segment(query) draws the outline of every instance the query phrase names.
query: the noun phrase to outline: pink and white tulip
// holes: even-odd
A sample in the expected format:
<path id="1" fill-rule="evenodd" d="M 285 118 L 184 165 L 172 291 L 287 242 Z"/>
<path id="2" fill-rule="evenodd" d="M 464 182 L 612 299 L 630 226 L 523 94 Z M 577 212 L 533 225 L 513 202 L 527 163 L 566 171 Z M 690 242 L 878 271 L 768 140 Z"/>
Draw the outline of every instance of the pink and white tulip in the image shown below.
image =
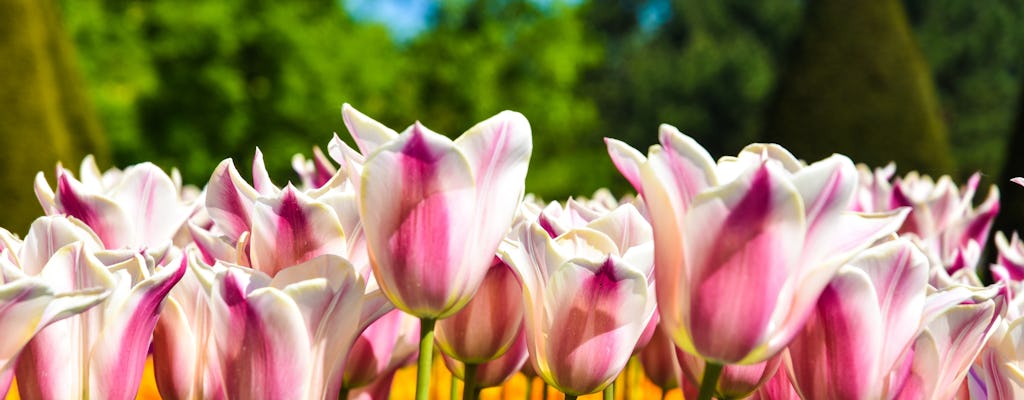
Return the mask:
<path id="1" fill-rule="evenodd" d="M 19 354 L 36 333 L 52 323 L 78 314 L 85 311 L 106 299 L 109 293 L 99 288 L 78 290 L 70 292 L 57 292 L 45 281 L 37 277 L 26 276 L 12 261 L 6 248 L 0 258 L 0 332 L 4 332 L 4 336 L 0 343 L 0 396 L 7 396 L 13 378 Z"/>
<path id="2" fill-rule="evenodd" d="M 109 297 L 95 307 L 69 318 L 58 321 L 41 330 L 26 346 L 16 369 L 19 391 L 23 398 L 54 399 L 81 398 L 132 399 L 138 389 L 151 338 L 164 298 L 185 272 L 185 264 L 155 267 L 152 259 L 132 251 L 103 252 L 98 238 L 84 224 L 62 217 L 43 217 L 33 224 L 16 258 L 26 275 L 41 277 L 60 292 L 96 288 L 109 291 Z"/>
<path id="3" fill-rule="evenodd" d="M 272 278 L 257 270 L 220 263 L 214 267 L 214 279 L 204 283 L 209 294 L 217 353 L 223 366 L 223 381 L 227 398 L 277 399 L 282 398 L 336 398 L 341 390 L 345 363 L 349 351 L 360 331 L 391 309 L 365 295 L 365 281 L 345 259 L 332 255 L 322 255 L 302 264 L 283 269 Z M 200 264 L 193 267 L 205 268 Z"/>
<path id="4" fill-rule="evenodd" d="M 129 167 L 122 172 L 113 170 L 101 175 L 90 157 L 83 162 L 80 182 L 66 169 L 58 167 L 56 190 L 52 189 L 42 173 L 37 174 L 35 184 L 36 195 L 48 215 L 65 215 L 77 218 L 90 227 L 99 237 L 106 249 L 145 249 L 151 252 L 158 252 L 168 247 L 195 207 L 182 197 L 180 178 L 173 179 L 158 167 L 150 163 L 143 163 Z"/>
<path id="5" fill-rule="evenodd" d="M 1004 300 L 995 288 L 976 289 L 959 286 L 936 292 L 927 297 L 924 315 L 924 327 L 908 351 L 903 356 L 890 376 L 888 399 L 953 399 L 961 389 L 970 368 L 997 327 L 1005 306 Z"/>
<path id="6" fill-rule="evenodd" d="M 789 346 L 793 383 L 803 399 L 878 399 L 886 397 L 888 378 L 900 358 L 913 342 L 921 328 L 929 270 L 928 257 L 907 239 L 900 239 L 884 243 L 865 251 L 842 267 L 820 296 L 816 308 L 805 326 Z"/>
<path id="7" fill-rule="evenodd" d="M 521 330 L 523 315 L 522 289 L 513 270 L 499 258 L 495 257 L 479 289 L 467 305 L 458 312 L 449 317 L 437 322 L 435 340 L 444 354 L 463 363 L 481 364 L 496 359 L 505 353 L 513 344 Z"/>
<path id="8" fill-rule="evenodd" d="M 375 276 L 383 291 L 398 308 L 418 317 L 440 319 L 452 315 L 468 303 L 486 274 L 499 244 L 509 229 L 523 195 L 525 178 L 532 146 L 529 124 L 520 113 L 504 112 L 478 124 L 453 141 L 416 123 L 401 134 L 392 137 L 391 132 L 353 110 L 345 113 L 346 120 L 359 119 L 358 128 L 351 132 L 359 143 L 382 143 L 366 157 L 359 186 L 359 210 Z"/>
<path id="9" fill-rule="evenodd" d="M 480 389 L 502 385 L 518 372 L 526 362 L 529 355 L 526 344 L 525 330 L 519 329 L 510 347 L 500 357 L 478 364 L 474 378 L 474 387 Z M 454 376 L 461 380 L 465 381 L 465 364 L 447 355 L 442 353 L 446 367 Z"/>
<path id="10" fill-rule="evenodd" d="M 546 382 L 565 393 L 576 395 L 595 392 L 604 388 L 616 378 L 626 364 L 655 309 L 655 302 L 648 276 L 653 260 L 650 228 L 636 209 L 628 203 L 582 227 L 572 229 L 554 238 L 537 222 L 519 225 L 515 236 L 518 240 L 507 241 L 501 251 L 501 256 L 519 275 L 523 288 L 527 342 L 534 369 Z"/>
<path id="11" fill-rule="evenodd" d="M 619 157 L 620 170 L 632 182 L 639 182 L 655 235 L 657 296 L 662 323 L 681 349 L 716 363 L 759 363 L 777 355 L 789 342 L 810 315 L 819 295 L 841 265 L 878 239 L 897 230 L 907 211 L 868 215 L 848 212 L 857 184 L 858 172 L 850 160 L 838 154 L 806 167 L 780 146 L 755 144 L 748 147 L 736 157 L 725 157 L 716 164 L 704 148 L 671 126 L 662 125 L 659 146 L 652 146 L 647 157 L 625 150 L 625 144 L 607 138 L 610 154 L 632 154 L 632 157 Z"/>

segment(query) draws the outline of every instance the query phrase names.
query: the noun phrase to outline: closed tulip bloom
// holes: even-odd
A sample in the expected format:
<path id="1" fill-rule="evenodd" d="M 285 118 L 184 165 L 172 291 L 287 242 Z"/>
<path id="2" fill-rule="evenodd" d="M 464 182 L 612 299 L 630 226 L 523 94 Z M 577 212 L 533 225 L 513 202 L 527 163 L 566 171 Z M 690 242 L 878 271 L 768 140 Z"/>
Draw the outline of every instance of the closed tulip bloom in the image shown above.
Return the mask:
<path id="1" fill-rule="evenodd" d="M 523 195 L 525 178 L 532 146 L 529 124 L 520 113 L 503 112 L 476 125 L 454 141 L 430 130 L 418 123 L 379 146 L 366 159 L 360 183 L 360 213 L 375 277 L 383 291 L 398 308 L 420 318 L 442 319 L 455 313 L 468 303 L 487 273 L 499 243 L 509 229 Z M 353 131 L 358 141 L 370 136 L 373 128 Z"/>
<path id="2" fill-rule="evenodd" d="M 682 373 L 676 347 L 669 336 L 659 328 L 655 329 L 648 343 L 640 350 L 638 357 L 645 374 L 652 382 L 663 390 L 669 390 L 680 386 L 680 380 Z"/>
<path id="3" fill-rule="evenodd" d="M 455 314 L 438 322 L 436 326 L 436 340 L 442 352 L 456 360 L 468 363 L 478 364 L 495 359 L 505 353 L 512 345 L 521 328 L 523 315 L 522 290 L 515 274 L 500 258 L 495 257 L 493 262 L 478 291 L 464 308 Z"/>
<path id="4" fill-rule="evenodd" d="M 616 378 L 626 364 L 654 311 L 654 296 L 646 274 L 652 262 L 652 248 L 649 229 L 643 230 L 646 225 L 630 222 L 644 220 L 635 208 L 627 204 L 581 228 L 575 228 L 554 238 L 537 222 L 520 225 L 516 231 L 517 240 L 507 242 L 501 252 L 502 259 L 514 267 L 523 285 L 527 342 L 534 369 L 543 379 L 557 389 L 572 395 L 588 394 L 603 389 Z"/>
<path id="5" fill-rule="evenodd" d="M 527 361 L 528 355 L 524 329 L 519 329 L 510 347 L 500 356 L 492 360 L 478 364 L 475 374 L 475 387 L 479 389 L 498 386 L 502 385 L 518 372 Z M 442 353 L 446 367 L 457 378 L 465 381 L 465 364 L 447 355 Z"/>
<path id="6" fill-rule="evenodd" d="M 619 157 L 617 164 L 626 164 L 624 174 L 639 174 L 639 181 L 655 235 L 655 273 L 659 310 L 663 324 L 680 348 L 716 364 L 754 364 L 772 358 L 787 345 L 809 316 L 822 290 L 842 264 L 878 239 L 895 231 L 905 216 L 906 210 L 871 215 L 848 212 L 859 174 L 850 159 L 837 154 L 807 167 L 778 145 L 751 144 L 736 157 L 725 157 L 715 164 L 708 153 L 692 139 L 663 124 L 660 136 L 661 146 L 653 146 L 647 156 Z M 622 154 L 623 143 L 608 139 L 609 147 Z"/>
<path id="7" fill-rule="evenodd" d="M 721 398 L 745 398 L 774 376 L 784 360 L 783 352 L 770 359 L 757 363 L 744 365 L 736 364 L 730 364 L 724 365 L 714 390 L 715 396 Z M 694 387 L 700 387 L 703 380 L 706 367 L 704 360 L 699 357 L 680 350 L 677 354 L 682 372 L 682 378 Z"/>
<path id="8" fill-rule="evenodd" d="M 786 368 L 779 368 L 773 376 L 769 380 L 765 382 L 754 391 L 749 398 L 751 400 L 796 400 L 801 398 L 793 387 L 789 378 L 787 375 Z"/>
<path id="9" fill-rule="evenodd" d="M 789 346 L 792 363 L 794 385 L 804 399 L 882 399 L 886 393 L 886 382 L 897 361 L 913 342 L 921 326 L 929 269 L 928 257 L 907 239 L 901 239 L 884 243 L 865 251 L 841 268 L 819 298 L 814 312 L 803 329 Z"/>

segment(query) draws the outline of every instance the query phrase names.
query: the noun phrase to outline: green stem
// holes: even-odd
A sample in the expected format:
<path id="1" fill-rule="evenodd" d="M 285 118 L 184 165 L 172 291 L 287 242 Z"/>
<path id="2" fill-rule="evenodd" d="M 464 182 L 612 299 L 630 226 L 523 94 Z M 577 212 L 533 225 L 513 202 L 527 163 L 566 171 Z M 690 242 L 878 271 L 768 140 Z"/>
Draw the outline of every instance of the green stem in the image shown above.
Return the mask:
<path id="1" fill-rule="evenodd" d="M 603 400 L 614 400 L 615 398 L 615 384 L 616 383 L 612 382 L 603 390 Z"/>
<path id="2" fill-rule="evenodd" d="M 431 376 L 431 372 L 434 338 L 434 332 L 435 320 L 430 318 L 421 318 L 418 366 L 417 364 L 416 400 L 429 400 L 429 387 Z"/>
<path id="3" fill-rule="evenodd" d="M 565 394 L 564 397 L 565 400 L 575 400 L 578 398 L 576 397 L 578 396 L 574 395 Z"/>
<path id="4" fill-rule="evenodd" d="M 546 400 L 548 399 L 549 391 L 549 386 L 546 381 L 545 381 L 543 385 L 542 396 L 542 400 Z"/>
<path id="5" fill-rule="evenodd" d="M 532 395 L 533 381 L 534 379 L 530 377 L 526 377 L 526 391 L 525 400 L 532 400 Z"/>
<path id="6" fill-rule="evenodd" d="M 458 400 L 458 389 L 457 391 L 458 383 L 458 379 L 453 373 L 451 376 L 451 380 L 449 394 L 449 400 Z"/>
<path id="7" fill-rule="evenodd" d="M 340 392 L 339 393 L 338 399 L 341 400 L 348 400 L 349 390 L 348 388 L 342 388 Z"/>
<path id="8" fill-rule="evenodd" d="M 724 367 L 724 365 L 706 361 L 704 372 L 700 389 L 698 400 L 708 400 L 712 399 L 720 375 Z"/>
<path id="9" fill-rule="evenodd" d="M 667 397 L 667 390 L 661 387 L 660 400 L 665 400 Z"/>
<path id="10" fill-rule="evenodd" d="M 464 363 L 464 381 L 465 383 L 463 391 L 463 400 L 476 400 L 477 389 L 476 374 L 478 365 L 471 363 Z"/>

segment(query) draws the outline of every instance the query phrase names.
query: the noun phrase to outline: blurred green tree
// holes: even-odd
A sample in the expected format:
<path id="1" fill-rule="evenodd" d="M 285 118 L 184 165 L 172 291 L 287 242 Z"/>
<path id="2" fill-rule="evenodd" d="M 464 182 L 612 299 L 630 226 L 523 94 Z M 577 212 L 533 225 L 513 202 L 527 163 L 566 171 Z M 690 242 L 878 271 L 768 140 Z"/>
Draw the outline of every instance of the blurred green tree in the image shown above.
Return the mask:
<path id="1" fill-rule="evenodd" d="M 810 2 L 806 11 L 805 24 L 788 67 L 781 79 L 775 99 L 766 116 L 765 132 L 769 141 L 780 143 L 802 158 L 816 160 L 835 152 L 847 154 L 856 161 L 878 166 L 894 160 L 902 171 L 913 169 L 932 174 L 953 172 L 948 140 L 930 74 L 909 30 L 901 3 L 894 0 L 863 2 L 848 0 L 816 0 Z"/>
<path id="2" fill-rule="evenodd" d="M 529 119 L 534 135 L 534 151 L 527 183 L 528 190 L 547 198 L 558 199 L 573 195 L 586 195 L 610 181 L 615 174 L 599 138 L 595 103 L 578 92 L 583 70 L 600 61 L 600 48 L 585 36 L 585 28 L 577 9 L 556 1 L 543 6 L 528 0 L 496 0 L 462 1 L 442 1 L 433 30 L 416 39 L 408 50 L 411 79 L 417 84 L 416 112 L 430 128 L 456 136 L 472 125 L 505 109 L 520 111 Z"/>
<path id="3" fill-rule="evenodd" d="M 107 157 L 106 144 L 89 103 L 68 39 L 63 31 L 55 3 L 47 0 L 11 0 L 0 2 L 0 61 L 0 104 L 5 105 L 0 115 L 0 167 L 4 172 L 0 187 L 4 195 L 0 197 L 0 224 L 16 233 L 26 231 L 29 225 L 42 211 L 31 189 L 34 176 L 38 170 L 51 174 L 58 161 L 70 167 L 76 166 L 85 155 L 92 153 L 102 160 Z"/>
<path id="4" fill-rule="evenodd" d="M 932 70 L 942 105 L 942 114 L 949 128 L 951 144 L 960 182 L 976 171 L 982 171 L 986 183 L 993 183 L 1003 163 L 1004 147 L 1011 134 L 1021 86 L 1021 68 L 1024 64 L 1024 47 L 1020 46 L 1024 38 L 1024 0 L 1005 0 L 982 2 L 950 0 L 906 0 L 907 13 L 925 56 Z M 1000 186 L 1010 182 L 999 182 Z"/>
<path id="5" fill-rule="evenodd" d="M 782 49 L 790 42 L 801 17 L 801 2 L 792 0 L 744 1 L 676 0 L 665 3 L 668 19 L 659 25 L 639 22 L 654 3 L 647 1 L 592 0 L 583 6 L 593 36 L 603 43 L 609 54 L 600 68 L 589 71 L 583 88 L 598 104 L 602 133 L 625 141 L 642 150 L 657 142 L 658 123 L 670 123 L 696 139 L 715 156 L 733 154 L 757 137 L 764 103 L 774 87 Z"/>
<path id="6" fill-rule="evenodd" d="M 355 24 L 335 0 L 271 1 L 138 1 L 108 0 L 87 2 L 65 1 L 65 15 L 82 53 L 87 55 L 86 69 L 115 146 L 115 161 L 122 165 L 146 160 L 181 168 L 186 181 L 204 185 L 215 164 L 225 157 L 234 157 L 236 161 L 251 160 L 254 145 L 263 146 L 273 176 L 289 176 L 291 153 L 307 152 L 312 144 L 326 145 L 332 132 L 341 129 L 340 104 L 350 102 L 369 114 L 387 121 L 411 114 L 410 80 L 403 76 L 403 59 L 382 25 Z"/>

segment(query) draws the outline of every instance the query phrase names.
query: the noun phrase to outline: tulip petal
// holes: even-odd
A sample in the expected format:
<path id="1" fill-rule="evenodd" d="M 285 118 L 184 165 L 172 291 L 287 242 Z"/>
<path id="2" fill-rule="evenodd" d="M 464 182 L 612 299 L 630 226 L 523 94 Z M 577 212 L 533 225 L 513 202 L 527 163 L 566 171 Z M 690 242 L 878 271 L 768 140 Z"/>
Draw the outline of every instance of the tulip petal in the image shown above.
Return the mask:
<path id="1" fill-rule="evenodd" d="M 99 238 L 81 221 L 60 216 L 53 217 L 42 217 L 33 222 L 18 254 L 21 268 L 26 275 L 39 275 L 54 254 L 63 247 L 74 242 L 81 242 L 91 250 L 98 250 L 103 247 Z"/>
<path id="2" fill-rule="evenodd" d="M 610 138 L 604 138 L 610 158 L 617 169 L 633 187 L 638 195 L 643 195 L 641 174 L 640 169 L 643 164 L 647 162 L 647 158 L 641 153 L 624 142 Z"/>
<path id="3" fill-rule="evenodd" d="M 734 363 L 744 359 L 764 342 L 784 284 L 795 271 L 804 239 L 803 205 L 798 193 L 772 164 L 767 163 L 729 184 L 701 194 L 686 217 L 684 248 L 693 250 L 686 254 L 691 279 L 690 284 L 692 311 L 690 322 L 694 343 L 703 357 L 726 363 Z"/>
<path id="4" fill-rule="evenodd" d="M 468 217 L 475 215 L 475 181 L 468 161 L 450 140 L 417 124 L 406 134 L 380 148 L 366 161 L 361 180 L 360 216 L 363 221 L 375 221 L 364 227 L 376 279 L 395 305 L 406 312 L 418 316 L 444 317 L 455 311 L 462 304 L 452 304 L 452 299 L 464 298 L 478 286 L 485 272 L 482 267 L 466 268 L 464 259 L 467 243 L 473 243 L 471 225 L 479 222 Z"/>
<path id="5" fill-rule="evenodd" d="M 213 320 L 217 322 L 215 333 L 218 350 L 224 366 L 225 378 L 224 383 L 228 398 L 263 399 L 289 399 L 308 398 L 307 385 L 301 384 L 309 378 L 313 361 L 310 353 L 311 345 L 304 320 L 296 303 L 278 289 L 264 287 L 268 282 L 266 276 L 248 275 L 240 269 L 229 269 L 220 273 L 212 292 Z"/>
<path id="6" fill-rule="evenodd" d="M 524 184 L 532 151 L 532 136 L 529 123 L 523 115 L 516 112 L 505 111 L 475 125 L 454 141 L 469 163 L 475 178 L 475 205 L 471 219 L 476 228 L 465 245 L 465 263 L 483 271 L 490 263 L 500 242 L 508 232 L 524 194 Z"/>
<path id="7" fill-rule="evenodd" d="M 255 151 L 252 168 L 253 184 L 253 188 L 261 195 L 272 195 L 279 190 L 273 183 L 266 168 L 263 155 L 258 146 Z"/>
<path id="8" fill-rule="evenodd" d="M 231 159 L 226 159 L 220 163 L 214 172 L 207 186 L 206 193 L 206 208 L 211 218 L 219 229 L 225 233 L 233 242 L 237 242 L 244 232 L 249 231 L 253 212 L 253 204 L 258 195 L 257 191 L 240 177 Z"/>
<path id="9" fill-rule="evenodd" d="M 356 143 L 360 151 L 364 156 L 368 156 L 381 146 L 398 136 L 395 131 L 374 120 L 360 112 L 347 103 L 342 105 L 342 114 L 344 122 L 346 126 Z M 342 161 L 335 158 L 338 162 Z"/>
<path id="10" fill-rule="evenodd" d="M 129 216 L 118 204 L 103 196 L 91 193 L 79 182 L 72 177 L 69 172 L 63 171 L 58 176 L 58 186 L 56 196 L 57 207 L 66 215 L 74 217 L 80 220 L 91 228 L 101 240 L 106 248 L 111 249 L 121 248 L 129 245 L 131 240 L 130 235 L 132 231 Z"/>
<path id="11" fill-rule="evenodd" d="M 127 238 L 127 244 L 134 248 L 144 247 L 153 248 L 163 247 L 170 243 L 174 235 L 181 227 L 192 211 L 181 203 L 176 186 L 163 170 L 151 163 L 142 163 L 126 169 L 120 184 L 111 191 L 110 196 L 124 209 L 124 213 L 137 228 L 133 231 L 137 236 L 133 238 Z"/>
<path id="12" fill-rule="evenodd" d="M 333 209 L 308 197 L 289 185 L 281 192 L 280 197 L 262 198 L 255 204 L 252 216 L 252 234 L 250 244 L 250 260 L 253 267 L 271 276 L 275 275 L 284 268 L 302 263 L 322 254 L 346 254 L 347 250 L 343 230 Z"/>
<path id="13" fill-rule="evenodd" d="M 864 399 L 879 398 L 880 380 L 884 375 L 878 373 L 877 363 L 883 347 L 884 327 L 874 287 L 870 278 L 866 272 L 858 268 L 847 266 L 842 269 L 821 294 L 814 312 L 802 330 L 788 347 L 794 363 L 794 385 L 804 398 Z"/>
<path id="14" fill-rule="evenodd" d="M 150 277 L 136 284 L 124 298 L 112 297 L 107 306 L 113 312 L 105 317 L 103 330 L 98 333 L 90 351 L 90 392 L 94 398 L 122 399 L 130 399 L 134 398 L 142 377 L 143 367 L 149 351 L 151 337 L 156 325 L 164 299 L 185 273 L 187 265 L 183 259 L 180 263 L 162 268 Z M 135 267 L 145 268 L 141 256 L 137 256 L 125 263 L 135 263 Z M 111 266 L 112 270 L 125 267 Z"/>

